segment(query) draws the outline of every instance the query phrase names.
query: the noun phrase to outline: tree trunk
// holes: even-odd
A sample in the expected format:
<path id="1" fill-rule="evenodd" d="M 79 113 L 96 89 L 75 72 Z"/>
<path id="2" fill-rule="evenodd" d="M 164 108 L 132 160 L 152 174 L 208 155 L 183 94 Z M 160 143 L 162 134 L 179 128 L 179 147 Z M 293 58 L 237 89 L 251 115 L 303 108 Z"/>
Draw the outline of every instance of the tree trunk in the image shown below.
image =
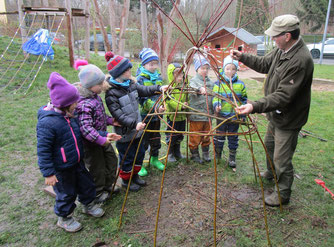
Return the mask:
<path id="1" fill-rule="evenodd" d="M 146 2 L 145 2 L 142 0 L 140 1 L 141 19 L 141 25 L 142 39 L 142 43 L 143 47 L 148 47 L 147 32 L 147 11 Z"/>
<path id="2" fill-rule="evenodd" d="M 167 25 L 166 36 L 165 41 L 166 39 L 165 46 L 163 56 L 161 59 L 161 67 L 166 69 L 168 64 L 167 65 L 167 61 L 169 54 L 170 43 L 172 35 L 173 26 L 174 24 L 170 20 L 169 18 L 174 19 L 174 17 L 177 11 L 176 9 L 178 6 L 180 2 L 180 0 L 176 0 L 175 3 L 175 4 L 171 11 L 168 19 L 167 18 L 168 23 Z M 164 73 L 166 77 L 166 72 L 167 71 L 164 71 L 165 73 Z"/>
<path id="3" fill-rule="evenodd" d="M 71 1 L 69 0 L 65 0 L 65 4 L 67 11 L 67 21 L 68 39 L 69 56 L 70 60 L 70 67 L 73 67 L 74 63 L 74 59 L 73 42 L 74 44 L 72 29 L 72 16 L 71 5 Z"/>
<path id="4" fill-rule="evenodd" d="M 172 35 L 173 25 L 174 25 L 170 20 L 169 18 L 173 19 L 176 12 L 176 7 L 180 4 L 180 0 L 176 0 L 174 6 L 171 11 L 169 15 L 166 33 L 166 36 L 164 36 L 163 24 L 163 20 L 160 11 L 159 11 L 157 16 L 158 32 L 159 53 L 159 58 L 161 71 L 161 75 L 163 79 L 166 79 L 167 75 L 167 71 L 166 70 L 167 66 L 167 62 L 169 51 L 170 42 Z"/>
<path id="5" fill-rule="evenodd" d="M 90 56 L 90 16 L 86 16 L 85 19 L 85 44 L 85 57 L 87 61 L 89 60 Z M 85 3 L 85 14 L 89 14 L 90 12 L 90 0 L 86 0 Z"/>
<path id="6" fill-rule="evenodd" d="M 112 51 L 116 54 L 118 54 L 117 38 L 116 33 L 116 25 L 115 12 L 116 4 L 114 0 L 110 0 L 109 9 L 109 18 L 111 30 L 112 40 Z"/>
<path id="7" fill-rule="evenodd" d="M 119 55 L 124 56 L 124 45 L 125 43 L 124 36 L 126 29 L 128 21 L 128 18 L 130 6 L 130 0 L 124 0 L 124 3 L 121 18 L 120 26 L 119 41 Z"/>
<path id="8" fill-rule="evenodd" d="M 95 11 L 99 22 L 101 32 L 104 38 L 104 43 L 105 51 L 110 51 L 111 49 L 108 38 L 107 33 L 104 27 L 104 26 L 98 5 L 97 0 L 94 0 L 93 2 L 95 7 Z"/>
<path id="9" fill-rule="evenodd" d="M 161 71 L 161 75 L 163 79 L 166 79 L 166 67 L 165 67 L 163 62 L 164 50 L 164 36 L 163 25 L 163 21 L 162 16 L 159 10 L 157 10 L 157 20 L 158 36 L 159 54 L 159 58 Z"/>

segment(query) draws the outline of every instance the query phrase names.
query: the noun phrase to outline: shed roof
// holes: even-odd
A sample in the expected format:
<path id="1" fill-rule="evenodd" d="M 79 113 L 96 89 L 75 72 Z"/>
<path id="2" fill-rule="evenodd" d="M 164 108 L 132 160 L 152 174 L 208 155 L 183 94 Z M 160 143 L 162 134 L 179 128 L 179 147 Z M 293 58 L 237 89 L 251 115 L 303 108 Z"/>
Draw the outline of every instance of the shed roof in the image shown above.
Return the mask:
<path id="1" fill-rule="evenodd" d="M 261 44 L 262 42 L 252 34 L 245 30 L 246 29 L 240 28 L 237 32 L 237 28 L 226 27 L 222 26 L 211 33 L 208 37 L 209 40 L 215 36 L 221 31 L 225 30 L 230 33 L 234 35 L 237 35 L 237 38 L 243 41 L 248 44 Z"/>

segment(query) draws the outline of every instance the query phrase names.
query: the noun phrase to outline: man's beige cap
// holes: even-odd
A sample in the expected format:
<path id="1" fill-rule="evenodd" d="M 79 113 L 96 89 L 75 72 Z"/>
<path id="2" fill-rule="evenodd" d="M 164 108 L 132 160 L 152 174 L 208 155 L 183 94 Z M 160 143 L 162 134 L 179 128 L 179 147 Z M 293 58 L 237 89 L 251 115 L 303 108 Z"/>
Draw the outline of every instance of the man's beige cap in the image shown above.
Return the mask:
<path id="1" fill-rule="evenodd" d="M 273 20 L 271 25 L 270 28 L 265 31 L 265 34 L 272 37 L 275 36 L 276 36 L 284 32 L 287 32 L 295 30 L 299 28 L 299 21 L 298 17 L 293 15 L 287 14 L 288 15 L 284 15 L 278 16 Z"/>

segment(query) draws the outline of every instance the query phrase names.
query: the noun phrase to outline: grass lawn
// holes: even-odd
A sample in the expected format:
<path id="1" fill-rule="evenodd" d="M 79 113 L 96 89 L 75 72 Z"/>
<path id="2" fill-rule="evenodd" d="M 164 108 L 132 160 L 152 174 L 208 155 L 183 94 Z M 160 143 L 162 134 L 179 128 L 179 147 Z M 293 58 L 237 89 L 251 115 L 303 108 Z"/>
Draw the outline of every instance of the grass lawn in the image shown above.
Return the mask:
<path id="1" fill-rule="evenodd" d="M 149 185 L 139 192 L 130 194 L 126 206 L 122 228 L 118 229 L 119 217 L 125 193 L 123 191 L 105 205 L 106 215 L 99 220 L 80 214 L 80 205 L 74 215 L 84 226 L 83 230 L 74 234 L 66 233 L 55 226 L 56 218 L 53 212 L 54 199 L 43 193 L 44 180 L 37 166 L 36 145 L 36 137 L 37 109 L 48 102 L 47 80 L 51 71 L 58 71 L 71 82 L 77 81 L 77 71 L 69 67 L 66 52 L 63 48 L 56 47 L 56 60 L 47 62 L 42 69 L 30 94 L 26 96 L 5 91 L 0 93 L 0 213 L 0 246 L 98 246 L 103 242 L 108 246 L 153 246 L 153 237 L 161 177 L 161 173 L 152 169 L 146 179 Z M 326 186 L 334 192 L 334 155 L 333 151 L 334 129 L 334 117 L 331 105 L 334 92 L 312 92 L 312 102 L 309 120 L 303 128 L 329 141 L 324 142 L 312 137 L 300 138 L 293 161 L 296 175 L 294 183 L 291 203 L 283 208 L 283 212 L 276 208 L 267 208 L 270 238 L 273 246 L 334 246 L 334 202 L 313 179 L 320 178 L 326 182 Z M 169 164 L 167 168 L 159 221 L 158 236 L 158 246 L 213 246 L 213 214 L 214 170 L 213 163 L 204 165 L 193 164 L 183 161 L 176 164 Z M 238 169 L 235 174 L 223 163 L 218 164 L 217 246 L 267 246 L 267 242 L 263 216 L 260 185 L 254 181 L 252 159 L 246 143 L 241 136 L 237 155 Z M 246 80 L 249 98 L 254 100 L 263 96 L 260 84 L 253 80 Z M 255 156 L 261 168 L 265 167 L 264 151 L 257 137 L 253 136 Z M 262 138 L 267 122 L 262 115 L 254 115 Z M 104 58 L 93 56 L 91 61 L 105 71 L 105 63 Z M 330 74 L 323 64 L 320 69 L 317 65 L 314 73 L 323 76 Z M 265 182 L 264 187 L 266 192 L 272 189 L 271 183 Z M 4 48 L 0 38 L 0 54 Z M 163 145 L 161 155 L 165 153 L 167 147 Z M 187 152 L 183 141 L 183 155 Z"/>
<path id="2" fill-rule="evenodd" d="M 334 66 L 332 65 L 323 65 L 315 64 L 314 77 L 314 78 L 329 79 L 334 81 Z"/>

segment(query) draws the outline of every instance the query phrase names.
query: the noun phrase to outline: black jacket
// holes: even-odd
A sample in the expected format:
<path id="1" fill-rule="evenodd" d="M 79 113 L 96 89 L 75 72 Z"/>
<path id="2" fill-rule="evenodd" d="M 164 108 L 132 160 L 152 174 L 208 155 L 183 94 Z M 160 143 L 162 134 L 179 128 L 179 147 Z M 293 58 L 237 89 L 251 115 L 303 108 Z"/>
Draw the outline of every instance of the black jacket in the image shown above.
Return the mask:
<path id="1" fill-rule="evenodd" d="M 115 126 L 115 132 L 120 135 L 122 135 L 120 142 L 128 142 L 132 139 L 136 132 L 136 125 L 142 121 L 138 107 L 139 103 L 139 97 L 144 97 L 151 96 L 160 92 L 160 85 L 147 86 L 143 86 L 132 81 L 131 82 L 128 88 L 122 87 L 111 82 L 109 82 L 111 87 L 106 93 L 105 100 L 108 108 L 111 114 L 122 126 L 120 127 Z M 136 138 L 140 137 L 143 131 L 139 131 Z M 109 79 L 106 80 L 109 81 Z"/>

